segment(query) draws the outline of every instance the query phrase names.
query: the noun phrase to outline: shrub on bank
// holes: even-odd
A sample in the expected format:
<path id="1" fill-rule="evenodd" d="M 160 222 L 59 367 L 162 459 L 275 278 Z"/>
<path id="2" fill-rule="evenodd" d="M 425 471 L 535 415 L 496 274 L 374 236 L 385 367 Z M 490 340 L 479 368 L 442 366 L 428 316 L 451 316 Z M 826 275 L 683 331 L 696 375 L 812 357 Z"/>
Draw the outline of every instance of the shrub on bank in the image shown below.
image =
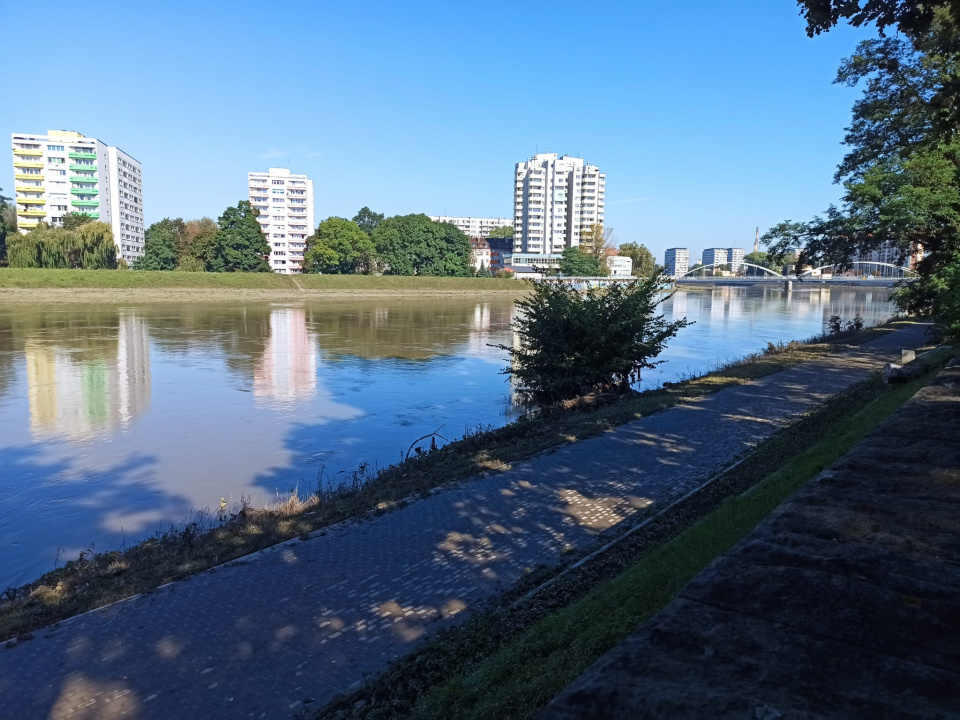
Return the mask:
<path id="1" fill-rule="evenodd" d="M 616 390 L 623 393 L 640 379 L 641 370 L 659 365 L 654 359 L 663 351 L 667 340 L 690 323 L 685 319 L 669 322 L 655 311 L 666 298 L 660 291 L 667 280 L 661 271 L 647 278 L 581 292 L 563 282 L 536 282 L 532 295 L 515 303 L 522 313 L 513 325 L 520 341 L 517 347 L 498 346 L 511 354 L 511 365 L 503 371 L 515 378 L 521 391 L 538 401 L 554 402 L 597 391 Z"/>

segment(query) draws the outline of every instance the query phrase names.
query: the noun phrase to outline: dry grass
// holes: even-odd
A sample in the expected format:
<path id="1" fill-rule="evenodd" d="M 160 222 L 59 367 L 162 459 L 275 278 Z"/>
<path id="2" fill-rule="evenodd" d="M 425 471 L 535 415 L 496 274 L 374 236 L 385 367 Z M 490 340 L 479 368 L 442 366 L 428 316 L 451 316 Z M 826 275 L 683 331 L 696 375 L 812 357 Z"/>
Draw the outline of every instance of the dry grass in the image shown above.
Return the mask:
<path id="1" fill-rule="evenodd" d="M 240 557 L 347 520 L 385 512 L 443 485 L 509 468 L 511 463 L 561 445 L 599 435 L 627 422 L 787 368 L 859 345 L 895 328 L 895 323 L 883 327 L 809 342 L 778 345 L 699 377 L 658 390 L 618 398 L 592 397 L 545 410 L 500 428 L 480 428 L 438 449 L 374 472 L 364 464 L 337 490 L 316 492 L 305 500 L 295 496 L 271 509 L 255 509 L 246 505 L 235 512 L 204 512 L 127 549 L 82 556 L 20 588 L 7 590 L 0 598 L 0 640 L 16 637 L 71 616 L 138 594 Z"/>

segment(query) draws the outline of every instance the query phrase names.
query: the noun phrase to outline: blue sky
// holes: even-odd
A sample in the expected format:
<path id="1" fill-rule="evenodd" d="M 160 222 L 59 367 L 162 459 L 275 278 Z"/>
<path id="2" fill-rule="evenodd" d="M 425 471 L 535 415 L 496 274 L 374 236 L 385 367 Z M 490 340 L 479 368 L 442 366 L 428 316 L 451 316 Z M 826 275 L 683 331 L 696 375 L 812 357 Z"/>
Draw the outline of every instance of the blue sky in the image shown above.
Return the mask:
<path id="1" fill-rule="evenodd" d="M 142 162 L 147 223 L 169 216 L 215 217 L 245 195 L 246 172 L 284 165 L 314 178 L 318 220 L 331 215 L 351 217 L 364 204 L 387 214 L 511 215 L 513 166 L 538 150 L 581 155 L 607 174 L 607 222 L 621 241 L 645 242 L 661 260 L 665 247 L 751 246 L 755 227 L 818 213 L 840 196 L 831 176 L 845 149 L 840 144 L 857 91 L 831 84 L 838 64 L 866 33 L 846 28 L 809 40 L 793 0 L 578 2 L 395 3 L 243 2 L 85 3 L 81 30 L 53 19 L 76 17 L 75 3 L 47 2 L 34 31 L 4 34 L 8 89 L 0 108 L 0 133 L 73 129 L 120 147 Z M 5 2 L 0 9 L 0 27 L 27 27 L 15 14 L 27 6 Z M 0 187 L 12 195 L 10 148 L 0 166 Z M 61 31 L 67 42 L 46 42 Z"/>

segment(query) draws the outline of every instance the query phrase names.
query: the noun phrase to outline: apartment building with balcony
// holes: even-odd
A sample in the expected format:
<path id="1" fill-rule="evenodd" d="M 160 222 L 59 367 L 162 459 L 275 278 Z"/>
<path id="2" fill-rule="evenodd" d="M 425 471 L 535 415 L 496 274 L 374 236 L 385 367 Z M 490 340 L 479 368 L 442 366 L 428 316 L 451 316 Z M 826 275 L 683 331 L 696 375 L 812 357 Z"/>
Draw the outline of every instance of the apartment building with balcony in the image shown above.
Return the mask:
<path id="1" fill-rule="evenodd" d="M 671 277 L 676 277 L 684 274 L 688 272 L 690 268 L 689 262 L 690 258 L 690 253 L 688 248 L 671 248 L 666 250 L 664 263 L 666 270 L 666 274 Z"/>
<path id="2" fill-rule="evenodd" d="M 274 272 L 289 274 L 302 272 L 306 238 L 315 231 L 314 214 L 314 195 L 313 182 L 305 175 L 292 173 L 287 168 L 269 168 L 267 172 L 248 172 L 249 202 L 259 213 L 258 219 L 265 237 L 271 247 L 270 266 Z"/>
<path id="3" fill-rule="evenodd" d="M 578 246 L 583 235 L 595 224 L 603 224 L 605 204 L 605 176 L 598 167 L 588 164 L 581 158 L 559 156 L 555 153 L 542 153 L 515 165 L 514 250 L 519 253 L 552 255 L 560 253 L 566 248 Z"/>
<path id="4" fill-rule="evenodd" d="M 17 133 L 11 135 L 18 228 L 26 233 L 43 223 L 53 226 L 61 225 L 66 213 L 85 213 L 97 220 L 111 225 L 118 257 L 130 263 L 143 255 L 144 235 L 142 168 L 138 161 L 120 149 L 76 132 L 50 130 L 46 135 Z"/>
<path id="5" fill-rule="evenodd" d="M 436 222 L 453 224 L 470 238 L 484 239 L 489 237 L 490 231 L 496 228 L 504 226 L 513 227 L 513 218 L 485 218 L 463 217 L 441 216 L 430 216 L 430 219 Z"/>
<path id="6" fill-rule="evenodd" d="M 730 263 L 728 249 L 724 248 L 710 248 L 702 251 L 702 265 L 707 266 L 717 264 L 721 265 Z"/>
<path id="7" fill-rule="evenodd" d="M 745 250 L 742 248 L 727 248 L 727 261 L 731 266 L 731 271 L 736 273 L 741 269 L 745 261 Z"/>

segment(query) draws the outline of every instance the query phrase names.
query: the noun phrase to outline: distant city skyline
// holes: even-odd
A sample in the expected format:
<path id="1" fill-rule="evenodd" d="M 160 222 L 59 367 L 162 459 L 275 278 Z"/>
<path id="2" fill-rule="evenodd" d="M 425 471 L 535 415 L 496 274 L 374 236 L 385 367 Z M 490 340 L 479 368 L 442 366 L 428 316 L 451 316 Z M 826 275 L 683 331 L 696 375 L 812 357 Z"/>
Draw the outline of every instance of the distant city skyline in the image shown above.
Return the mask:
<path id="1" fill-rule="evenodd" d="M 691 247 L 707 236 L 719 246 L 751 247 L 756 225 L 763 230 L 784 219 L 802 220 L 822 211 L 842 194 L 831 177 L 844 152 L 841 142 L 858 90 L 832 84 L 839 62 L 873 31 L 843 27 L 814 39 L 807 38 L 795 3 L 752 0 L 723 5 L 697 0 L 679 9 L 655 3 L 614 3 L 602 13 L 551 10 L 551 36 L 595 38 L 602 48 L 603 62 L 575 64 L 563 72 L 551 101 L 566 94 L 584 100 L 572 114 L 530 96 L 529 77 L 553 76 L 556 60 L 548 54 L 528 55 L 519 74 L 513 54 L 546 11 L 538 4 L 439 5 L 305 5 L 297 8 L 297 22 L 253 5 L 192 4 L 174 1 L 173 6 L 95 3 L 98 21 L 87 29 L 86 43 L 110 48 L 119 38 L 136 43 L 136 61 L 115 65 L 113 83 L 122 93 L 96 93 L 81 85 L 62 83 L 63 68 L 74 62 L 69 44 L 53 43 L 37 60 L 34 38 L 15 32 L 6 40 L 10 74 L 59 91 L 36 94 L 29 103 L 2 103 L 0 132 L 8 134 L 26 129 L 75 128 L 124 149 L 142 163 L 145 224 L 170 217 L 217 219 L 224 209 L 247 197 L 246 175 L 252 168 L 285 167 L 315 179 L 317 196 L 316 219 L 353 216 L 363 205 L 385 214 L 511 217 L 513 198 L 506 191 L 518 159 L 549 151 L 588 158 L 609 177 L 605 222 L 622 242 L 643 242 L 660 258 L 667 247 Z M 282 37 L 286 61 L 297 68 L 296 111 L 264 116 L 248 89 L 270 87 L 273 69 L 250 62 L 249 49 Z M 10 162 L 0 162 L 0 188 L 12 197 L 15 185 Z M 68 17 L 74 6 L 55 0 L 43 10 L 49 17 Z M 12 28 L 25 9 L 4 5 L 0 21 Z M 464 38 L 465 27 L 488 39 L 481 49 Z M 315 43 L 317 28 L 335 28 L 322 45 Z M 467 102 L 478 111 L 453 112 Z"/>

